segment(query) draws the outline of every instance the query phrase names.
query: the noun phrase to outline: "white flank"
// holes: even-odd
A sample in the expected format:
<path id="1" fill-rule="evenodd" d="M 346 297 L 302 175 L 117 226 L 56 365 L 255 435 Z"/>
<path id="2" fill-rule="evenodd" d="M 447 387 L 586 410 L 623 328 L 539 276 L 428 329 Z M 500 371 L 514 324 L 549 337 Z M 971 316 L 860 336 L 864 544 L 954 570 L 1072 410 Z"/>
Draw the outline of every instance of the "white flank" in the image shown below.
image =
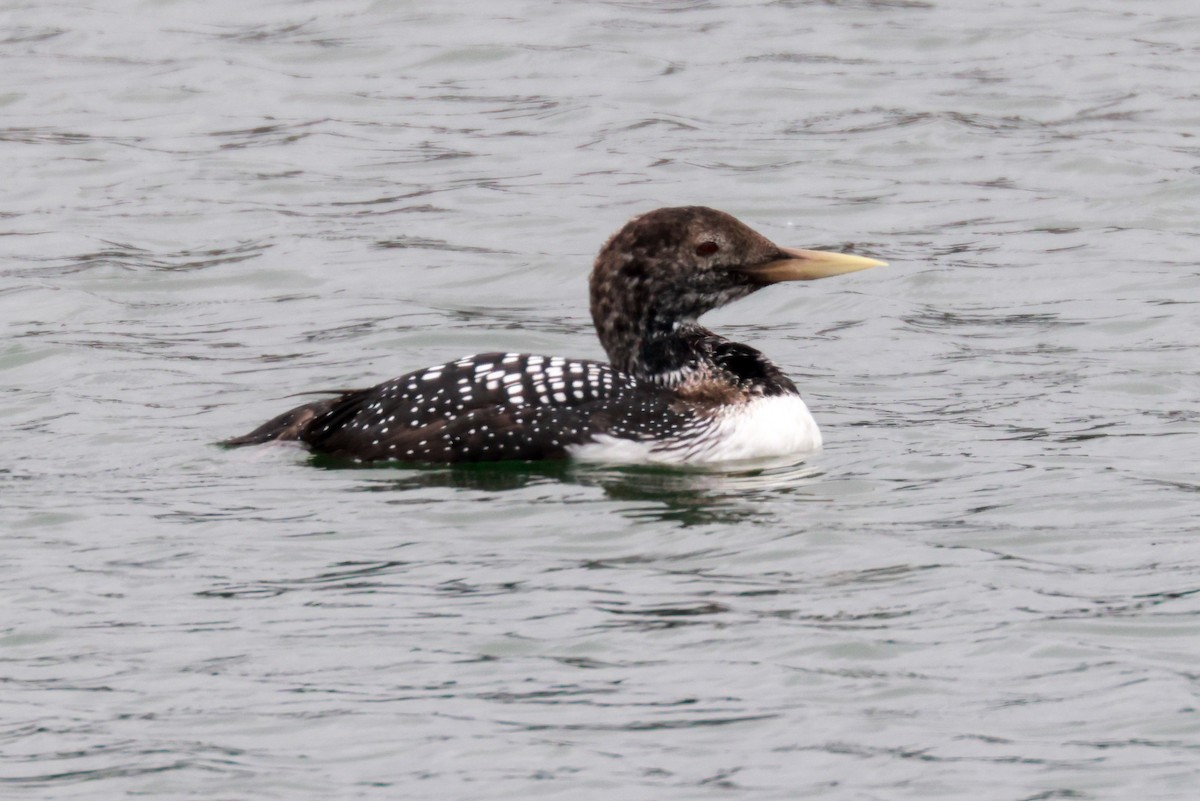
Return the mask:
<path id="1" fill-rule="evenodd" d="M 711 425 L 694 431 L 688 439 L 637 441 L 604 434 L 595 437 L 592 442 L 568 447 L 569 454 L 578 460 L 592 462 L 668 464 L 696 464 L 777 457 L 812 451 L 821 448 L 822 438 L 818 427 L 802 398 L 792 395 L 761 398 L 742 405 L 733 405 L 718 413 Z"/>

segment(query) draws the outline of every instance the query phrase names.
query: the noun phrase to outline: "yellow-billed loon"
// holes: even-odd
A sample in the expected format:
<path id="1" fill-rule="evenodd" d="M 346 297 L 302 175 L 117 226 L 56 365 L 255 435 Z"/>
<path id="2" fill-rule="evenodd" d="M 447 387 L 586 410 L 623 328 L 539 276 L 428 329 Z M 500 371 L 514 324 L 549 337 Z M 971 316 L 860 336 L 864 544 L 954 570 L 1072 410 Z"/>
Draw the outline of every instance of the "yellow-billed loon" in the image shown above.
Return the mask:
<path id="1" fill-rule="evenodd" d="M 562 458 L 631 463 L 699 463 L 788 455 L 821 447 L 820 432 L 794 384 L 758 350 L 726 339 L 699 325 L 697 317 L 776 282 L 817 279 L 883 265 L 880 261 L 852 255 L 778 247 L 727 213 L 704 207 L 661 208 L 634 218 L 607 241 L 596 259 L 590 279 L 590 308 L 598 336 L 612 363 L 512 353 L 484 353 L 413 372 L 378 385 L 300 406 L 225 444 L 238 446 L 278 441 L 300 441 L 314 452 L 361 462 L 384 461 L 442 463 Z"/>

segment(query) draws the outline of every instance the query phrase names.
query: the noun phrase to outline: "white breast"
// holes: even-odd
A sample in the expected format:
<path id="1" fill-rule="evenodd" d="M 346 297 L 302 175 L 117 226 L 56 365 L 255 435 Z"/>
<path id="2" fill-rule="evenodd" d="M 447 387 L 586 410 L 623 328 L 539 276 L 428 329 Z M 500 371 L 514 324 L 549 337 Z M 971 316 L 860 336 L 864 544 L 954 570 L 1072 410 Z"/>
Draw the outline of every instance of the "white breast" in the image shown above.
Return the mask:
<path id="1" fill-rule="evenodd" d="M 760 398 L 724 409 L 713 418 L 711 424 L 694 430 L 687 438 L 662 441 L 624 439 L 605 434 L 597 435 L 592 442 L 567 448 L 572 457 L 582 461 L 618 463 L 689 464 L 768 458 L 809 452 L 821 448 L 822 438 L 817 425 L 803 400 L 795 395 Z"/>

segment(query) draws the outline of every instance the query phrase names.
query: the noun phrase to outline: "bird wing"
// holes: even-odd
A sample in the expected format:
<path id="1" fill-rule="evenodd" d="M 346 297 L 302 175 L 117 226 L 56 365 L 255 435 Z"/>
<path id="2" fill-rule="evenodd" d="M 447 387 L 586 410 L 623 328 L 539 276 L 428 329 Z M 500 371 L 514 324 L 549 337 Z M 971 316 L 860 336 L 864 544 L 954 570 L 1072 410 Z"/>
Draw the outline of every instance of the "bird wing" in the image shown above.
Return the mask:
<path id="1" fill-rule="evenodd" d="M 570 446 L 587 443 L 600 433 L 632 439 L 654 436 L 681 413 L 672 410 L 670 393 L 622 374 L 602 362 L 521 354 L 485 353 L 401 376 L 371 388 L 349 392 L 316 410 L 313 403 L 287 414 L 309 417 L 297 436 L 318 452 L 363 461 L 388 460 L 442 462 L 553 458 L 565 456 Z"/>

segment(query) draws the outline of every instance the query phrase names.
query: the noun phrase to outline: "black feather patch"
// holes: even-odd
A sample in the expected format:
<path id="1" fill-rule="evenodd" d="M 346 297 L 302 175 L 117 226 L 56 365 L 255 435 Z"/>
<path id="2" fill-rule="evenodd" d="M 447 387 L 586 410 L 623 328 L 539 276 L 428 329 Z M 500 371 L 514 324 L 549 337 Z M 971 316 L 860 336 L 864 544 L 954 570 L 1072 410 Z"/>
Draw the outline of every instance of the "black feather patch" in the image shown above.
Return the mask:
<path id="1" fill-rule="evenodd" d="M 364 462 L 384 460 L 443 463 L 515 459 L 530 460 L 565 457 L 570 446 L 588 443 L 600 434 L 636 440 L 669 439 L 697 426 L 704 410 L 681 404 L 671 391 L 624 376 L 601 362 L 519 354 L 487 353 L 404 375 L 369 389 L 353 391 L 338 398 L 296 408 L 230 444 L 250 444 L 277 439 L 302 441 L 317 452 Z"/>

